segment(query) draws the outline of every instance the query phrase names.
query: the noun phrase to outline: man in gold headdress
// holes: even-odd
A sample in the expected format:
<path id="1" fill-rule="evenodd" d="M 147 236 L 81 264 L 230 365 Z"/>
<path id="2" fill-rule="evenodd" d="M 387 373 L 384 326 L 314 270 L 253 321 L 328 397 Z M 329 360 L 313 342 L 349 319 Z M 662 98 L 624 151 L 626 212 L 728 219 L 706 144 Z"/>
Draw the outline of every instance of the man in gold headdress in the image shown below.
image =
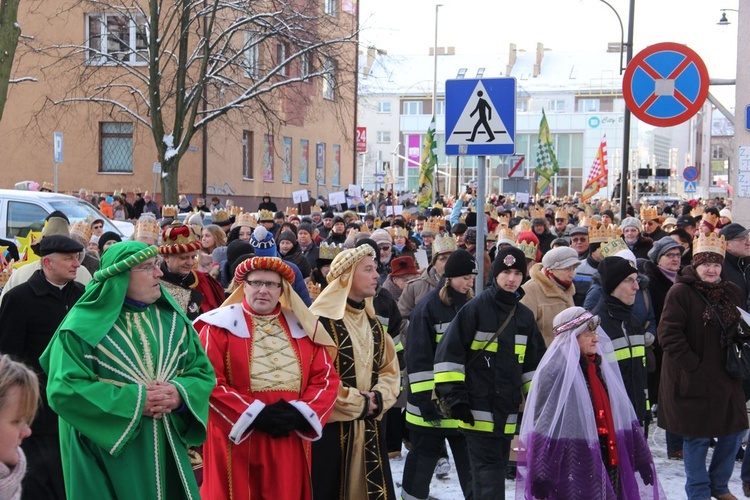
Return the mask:
<path id="1" fill-rule="evenodd" d="M 332 338 L 338 350 L 335 366 L 340 378 L 338 393 L 334 408 L 320 440 L 313 443 L 313 496 L 317 499 L 395 499 L 385 440 L 385 434 L 380 421 L 384 413 L 395 403 L 400 387 L 399 367 L 393 342 L 377 320 L 373 305 L 373 298 L 378 288 L 378 268 L 374 249 L 368 244 L 341 252 L 333 261 L 327 276 L 328 284 L 310 309 L 319 319 Z"/>

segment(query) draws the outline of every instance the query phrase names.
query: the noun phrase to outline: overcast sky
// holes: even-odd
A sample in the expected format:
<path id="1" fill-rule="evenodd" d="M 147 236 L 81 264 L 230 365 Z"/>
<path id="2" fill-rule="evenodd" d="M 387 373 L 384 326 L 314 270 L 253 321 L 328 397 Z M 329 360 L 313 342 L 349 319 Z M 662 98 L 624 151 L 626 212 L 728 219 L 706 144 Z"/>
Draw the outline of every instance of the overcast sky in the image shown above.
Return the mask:
<path id="1" fill-rule="evenodd" d="M 363 45 L 374 45 L 393 54 L 426 54 L 434 42 L 435 24 L 435 3 L 441 3 L 439 14 L 438 46 L 455 46 L 457 54 L 507 54 L 509 43 L 516 43 L 519 49 L 534 50 L 538 41 L 553 50 L 605 50 L 608 42 L 620 41 L 620 29 L 615 14 L 601 0 L 439 0 L 359 0 L 361 12 L 360 19 Z M 739 0 L 635 0 L 634 53 L 654 43 L 663 42 L 684 43 L 697 52 L 706 64 L 711 78 L 734 78 L 736 71 L 737 37 L 737 12 L 728 11 L 727 16 L 732 24 L 728 26 L 717 26 L 721 8 L 737 9 Z M 611 0 L 621 17 L 627 37 L 629 0 Z M 728 107 L 734 107 L 733 92 L 729 95 L 726 88 L 711 87 L 711 91 Z"/>

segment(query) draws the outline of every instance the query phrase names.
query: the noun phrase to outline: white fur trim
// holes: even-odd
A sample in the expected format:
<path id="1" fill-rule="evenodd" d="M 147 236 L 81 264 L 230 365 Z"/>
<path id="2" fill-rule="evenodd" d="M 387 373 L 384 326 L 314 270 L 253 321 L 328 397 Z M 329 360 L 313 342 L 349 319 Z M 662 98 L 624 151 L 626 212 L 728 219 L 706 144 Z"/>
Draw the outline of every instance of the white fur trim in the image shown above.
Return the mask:
<path id="1" fill-rule="evenodd" d="M 257 400 L 250 404 L 239 418 L 232 428 L 229 434 L 229 439 L 235 444 L 240 444 L 253 432 L 251 431 L 246 433 L 246 431 L 266 405 L 259 400 Z"/>
<path id="2" fill-rule="evenodd" d="M 241 304 L 237 303 L 215 309 L 201 315 L 193 321 L 194 326 L 199 321 L 228 330 L 232 334 L 240 338 L 250 338 L 251 334 L 248 330 Z M 290 332 L 293 338 L 298 339 L 303 338 L 308 336 L 299 320 L 292 310 L 283 307 L 281 311 L 289 327 Z"/>
<path id="3" fill-rule="evenodd" d="M 296 400 L 288 402 L 298 410 L 311 426 L 315 434 L 313 437 L 307 436 L 297 431 L 294 432 L 301 438 L 310 441 L 317 441 L 322 435 L 322 425 L 317 415 L 308 404 Z"/>

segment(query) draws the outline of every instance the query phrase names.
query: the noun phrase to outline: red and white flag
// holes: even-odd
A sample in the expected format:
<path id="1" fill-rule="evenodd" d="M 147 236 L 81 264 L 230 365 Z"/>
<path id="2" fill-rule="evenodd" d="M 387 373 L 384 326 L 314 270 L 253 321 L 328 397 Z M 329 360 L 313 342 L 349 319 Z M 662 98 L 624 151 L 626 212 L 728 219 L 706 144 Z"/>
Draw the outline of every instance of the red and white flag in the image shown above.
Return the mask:
<path id="1" fill-rule="evenodd" d="M 607 186 L 608 173 L 607 166 L 607 154 L 606 135 L 604 135 L 600 144 L 587 181 L 585 185 L 580 199 L 585 202 L 599 192 L 600 189 Z"/>

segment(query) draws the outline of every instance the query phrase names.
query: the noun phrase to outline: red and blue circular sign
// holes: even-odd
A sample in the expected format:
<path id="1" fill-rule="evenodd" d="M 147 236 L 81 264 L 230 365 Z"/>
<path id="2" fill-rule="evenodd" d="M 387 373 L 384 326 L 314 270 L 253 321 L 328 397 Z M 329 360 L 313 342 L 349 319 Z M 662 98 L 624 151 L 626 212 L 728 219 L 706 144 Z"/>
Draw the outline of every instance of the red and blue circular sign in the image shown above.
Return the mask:
<path id="1" fill-rule="evenodd" d="M 697 180 L 699 175 L 699 171 L 697 167 L 693 166 L 687 166 L 683 171 L 683 176 L 684 180 L 689 182 Z"/>
<path id="2" fill-rule="evenodd" d="M 708 94 L 709 80 L 707 68 L 698 54 L 685 45 L 669 42 L 664 42 L 650 46 L 638 53 L 627 66 L 623 79 L 623 95 L 629 110 L 640 120 L 651 125 L 666 127 L 676 125 L 685 122 L 697 113 L 704 103 Z"/>

